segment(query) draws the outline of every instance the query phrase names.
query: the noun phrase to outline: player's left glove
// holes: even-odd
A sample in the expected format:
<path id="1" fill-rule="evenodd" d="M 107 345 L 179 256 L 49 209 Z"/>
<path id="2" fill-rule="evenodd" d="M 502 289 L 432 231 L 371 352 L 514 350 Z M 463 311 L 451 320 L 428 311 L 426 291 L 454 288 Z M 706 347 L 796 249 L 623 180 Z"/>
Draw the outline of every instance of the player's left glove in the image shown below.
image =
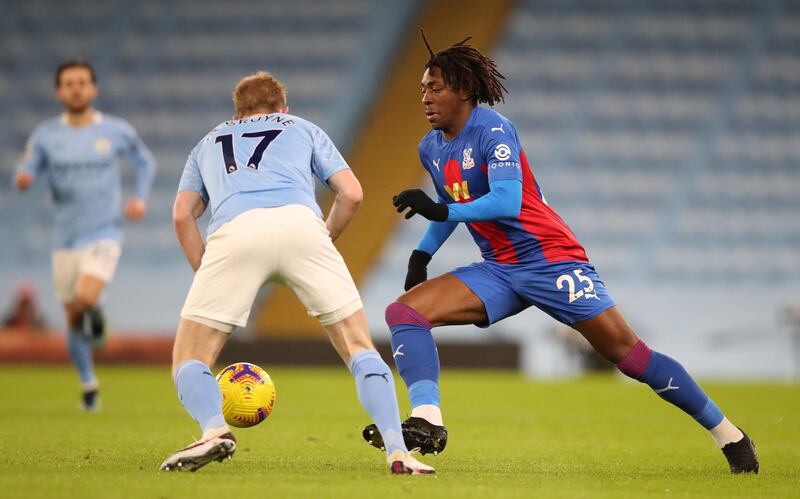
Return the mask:
<path id="1" fill-rule="evenodd" d="M 427 266 L 433 257 L 431 255 L 423 251 L 415 249 L 409 259 L 408 265 L 408 269 L 404 285 L 404 290 L 407 291 L 419 284 L 427 280 Z"/>
<path id="2" fill-rule="evenodd" d="M 447 220 L 449 212 L 447 205 L 443 203 L 437 203 L 433 200 L 423 191 L 419 189 L 407 189 L 393 197 L 393 204 L 397 209 L 398 213 L 402 212 L 407 208 L 411 208 L 405 215 L 405 219 L 410 219 L 414 214 L 419 214 L 431 221 L 442 222 Z"/>

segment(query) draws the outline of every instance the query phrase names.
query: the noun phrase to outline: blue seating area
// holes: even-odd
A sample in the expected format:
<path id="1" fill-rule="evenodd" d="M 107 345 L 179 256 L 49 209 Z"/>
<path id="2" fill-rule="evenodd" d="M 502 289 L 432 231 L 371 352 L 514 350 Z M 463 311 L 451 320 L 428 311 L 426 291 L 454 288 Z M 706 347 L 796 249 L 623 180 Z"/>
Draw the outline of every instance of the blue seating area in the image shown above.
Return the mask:
<path id="1" fill-rule="evenodd" d="M 800 150 L 796 139 L 800 126 L 800 4 L 793 2 L 732 0 L 624 2 L 532 1 L 522 2 L 496 55 L 500 67 L 509 79 L 510 104 L 500 109 L 519 126 L 524 146 L 549 200 L 577 232 L 603 274 L 615 279 L 690 282 L 796 281 L 800 275 L 800 220 L 795 215 L 800 207 Z"/>

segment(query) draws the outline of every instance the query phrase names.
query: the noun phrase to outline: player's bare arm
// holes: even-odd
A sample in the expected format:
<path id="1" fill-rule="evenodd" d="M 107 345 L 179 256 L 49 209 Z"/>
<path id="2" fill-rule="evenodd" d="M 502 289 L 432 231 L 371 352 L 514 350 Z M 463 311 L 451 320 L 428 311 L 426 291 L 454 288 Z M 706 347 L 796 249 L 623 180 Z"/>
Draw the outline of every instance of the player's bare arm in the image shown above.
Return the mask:
<path id="1" fill-rule="evenodd" d="M 354 216 L 360 205 L 363 199 L 363 194 L 361 186 L 359 182 L 351 170 L 342 170 L 331 176 L 328 182 L 331 189 L 335 192 L 336 196 L 332 207 L 326 221 L 326 225 L 330 235 L 331 239 L 335 241 L 342 233 Z"/>
<path id="2" fill-rule="evenodd" d="M 177 194 L 173 209 L 173 226 L 182 249 L 191 267 L 195 272 L 200 266 L 201 260 L 205 250 L 205 245 L 196 221 L 205 211 L 206 205 L 201 195 L 193 191 L 182 191 Z"/>

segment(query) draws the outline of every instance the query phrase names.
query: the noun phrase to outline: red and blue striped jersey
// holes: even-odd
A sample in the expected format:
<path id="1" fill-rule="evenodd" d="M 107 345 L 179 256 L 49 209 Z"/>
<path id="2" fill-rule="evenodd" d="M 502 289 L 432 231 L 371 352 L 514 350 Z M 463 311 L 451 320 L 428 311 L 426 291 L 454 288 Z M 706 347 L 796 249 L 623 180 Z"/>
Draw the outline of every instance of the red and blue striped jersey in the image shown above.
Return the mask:
<path id="1" fill-rule="evenodd" d="M 476 107 L 472 112 L 464 128 L 452 141 L 446 141 L 442 131 L 432 130 L 421 139 L 419 146 L 420 161 L 430 174 L 441 202 L 449 203 L 469 203 L 490 192 L 490 182 L 497 180 L 516 179 L 523 183 L 522 205 L 519 217 L 477 222 L 466 222 L 467 227 L 486 260 L 504 264 L 568 261 L 589 261 L 586 253 L 569 227 L 547 203 L 527 161 L 514 125 L 507 119 L 492 109 Z"/>

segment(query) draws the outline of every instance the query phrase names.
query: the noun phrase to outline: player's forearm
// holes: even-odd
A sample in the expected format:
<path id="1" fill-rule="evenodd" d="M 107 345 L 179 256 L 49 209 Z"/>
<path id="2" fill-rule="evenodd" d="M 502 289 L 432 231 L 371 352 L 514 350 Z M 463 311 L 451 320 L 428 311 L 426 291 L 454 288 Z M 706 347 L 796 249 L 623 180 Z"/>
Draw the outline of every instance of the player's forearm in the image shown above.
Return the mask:
<path id="1" fill-rule="evenodd" d="M 198 271 L 205 249 L 205 245 L 201 234 L 193 217 L 184 217 L 186 218 L 175 219 L 173 225 L 180 245 L 190 265 L 194 271 Z"/>
<path id="2" fill-rule="evenodd" d="M 134 193 L 135 197 L 145 200 L 149 193 L 155 177 L 156 169 L 155 159 L 147 149 L 141 153 L 139 159 L 133 164 L 137 170 L 136 181 L 134 188 Z"/>
<path id="3" fill-rule="evenodd" d="M 355 215 L 361 203 L 361 199 L 347 196 L 341 194 L 337 194 L 326 221 L 326 226 L 330 234 L 331 239 L 335 241 L 339 237 Z"/>
<path id="4" fill-rule="evenodd" d="M 517 217 L 520 213 L 522 201 L 522 184 L 517 180 L 501 180 L 492 182 L 490 192 L 478 199 L 469 203 L 453 204 L 448 205 L 449 212 L 447 220 L 454 222 L 466 222 L 483 221 Z"/>
<path id="5" fill-rule="evenodd" d="M 422 239 L 416 249 L 424 252 L 431 256 L 433 256 L 454 231 L 458 224 L 457 222 L 431 222 L 428 227 Z"/>

